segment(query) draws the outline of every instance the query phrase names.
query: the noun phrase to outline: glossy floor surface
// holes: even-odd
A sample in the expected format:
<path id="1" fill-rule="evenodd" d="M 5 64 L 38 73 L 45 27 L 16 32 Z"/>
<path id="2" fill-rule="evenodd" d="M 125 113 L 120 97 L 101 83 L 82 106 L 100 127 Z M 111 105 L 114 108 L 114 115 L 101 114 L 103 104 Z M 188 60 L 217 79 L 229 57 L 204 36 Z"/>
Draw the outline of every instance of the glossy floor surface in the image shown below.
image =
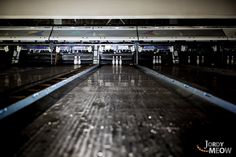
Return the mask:
<path id="1" fill-rule="evenodd" d="M 217 96 L 233 103 L 236 104 L 236 70 L 234 69 L 221 69 L 205 67 L 197 66 L 190 66 L 192 65 L 186 66 L 180 65 L 178 66 L 156 66 L 150 67 L 153 69 L 172 78 L 176 79 L 191 85 L 197 88 Z"/>
<path id="2" fill-rule="evenodd" d="M 6 156 L 35 157 L 175 157 L 192 156 L 197 157 L 206 155 L 197 149 L 197 145 L 204 147 L 205 140 L 213 141 L 224 141 L 227 146 L 234 147 L 235 143 L 235 131 L 234 124 L 236 117 L 184 91 L 175 88 L 163 82 L 143 73 L 134 67 L 128 66 L 103 66 L 83 81 L 79 83 L 69 92 L 60 99 L 42 114 L 31 120 L 31 122 L 24 127 L 16 129 L 20 124 L 13 121 L 7 123 L 7 126 L 0 129 L 2 154 Z"/>
<path id="3" fill-rule="evenodd" d="M 47 79 L 56 75 L 67 72 L 74 69 L 78 68 L 78 66 L 51 66 L 45 67 L 46 66 L 42 67 L 13 67 L 9 69 L 1 70 L 0 71 L 0 93 L 9 91 L 14 90 L 23 86 L 25 86 L 42 80 Z"/>

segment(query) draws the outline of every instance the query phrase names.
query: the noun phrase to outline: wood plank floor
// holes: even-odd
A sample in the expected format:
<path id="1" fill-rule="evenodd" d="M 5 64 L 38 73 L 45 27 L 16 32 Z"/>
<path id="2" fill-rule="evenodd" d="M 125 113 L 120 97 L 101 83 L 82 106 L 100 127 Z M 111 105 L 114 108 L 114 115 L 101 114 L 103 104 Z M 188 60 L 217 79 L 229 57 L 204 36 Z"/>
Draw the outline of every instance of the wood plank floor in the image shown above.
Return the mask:
<path id="1" fill-rule="evenodd" d="M 60 99 L 46 111 L 21 130 L 17 137 L 8 135 L 12 143 L 21 141 L 18 148 L 13 150 L 14 156 L 27 157 L 152 157 L 197 156 L 204 155 L 196 149 L 196 144 L 204 144 L 205 140 L 224 140 L 229 146 L 234 146 L 235 129 L 232 124 L 235 120 L 235 116 L 225 112 L 202 100 L 188 93 L 172 87 L 141 72 L 136 68 L 129 66 L 116 67 L 108 66 L 103 66 L 85 80 L 77 85 L 73 90 Z M 2 146 L 1 149 L 9 149 Z"/>

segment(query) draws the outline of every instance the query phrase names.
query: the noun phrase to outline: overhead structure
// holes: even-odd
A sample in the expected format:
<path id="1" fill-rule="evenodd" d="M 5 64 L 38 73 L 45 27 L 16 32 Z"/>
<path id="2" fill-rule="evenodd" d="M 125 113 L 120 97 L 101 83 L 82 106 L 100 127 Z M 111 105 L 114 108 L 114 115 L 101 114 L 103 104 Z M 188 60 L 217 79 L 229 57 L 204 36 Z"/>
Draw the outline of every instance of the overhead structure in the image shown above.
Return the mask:
<path id="1" fill-rule="evenodd" d="M 141 0 L 85 0 L 87 1 L 81 0 L 39 0 L 8 0 L 6 1 L 0 1 L 0 19 L 191 19 L 198 18 L 202 19 L 215 18 L 224 18 L 222 19 L 236 18 L 236 0 L 168 0 L 147 0 L 149 1 Z"/>
<path id="2" fill-rule="evenodd" d="M 50 34 L 52 30 L 52 27 L 0 27 L 0 41 L 20 41 L 47 41 L 49 38 Z"/>
<path id="3" fill-rule="evenodd" d="M 201 27 L 138 27 L 139 39 L 141 41 L 191 41 L 195 40 L 198 41 L 217 40 L 227 40 L 227 37 L 224 32 L 224 28 Z M 231 31 L 235 31 L 235 29 L 231 29 Z"/>
<path id="4" fill-rule="evenodd" d="M 54 27 L 53 30 L 50 40 L 57 41 L 104 41 L 132 41 L 137 40 L 136 29 L 136 27 Z"/>
<path id="5" fill-rule="evenodd" d="M 26 42 L 43 42 L 47 41 L 66 42 L 127 42 L 142 41 L 146 42 L 171 41 L 203 41 L 236 40 L 236 28 L 234 27 L 229 28 L 219 27 L 181 27 L 179 26 L 171 27 L 115 27 L 108 26 L 98 27 L 38 27 L 0 27 L 0 42 L 8 41 L 19 42 L 17 41 Z"/>

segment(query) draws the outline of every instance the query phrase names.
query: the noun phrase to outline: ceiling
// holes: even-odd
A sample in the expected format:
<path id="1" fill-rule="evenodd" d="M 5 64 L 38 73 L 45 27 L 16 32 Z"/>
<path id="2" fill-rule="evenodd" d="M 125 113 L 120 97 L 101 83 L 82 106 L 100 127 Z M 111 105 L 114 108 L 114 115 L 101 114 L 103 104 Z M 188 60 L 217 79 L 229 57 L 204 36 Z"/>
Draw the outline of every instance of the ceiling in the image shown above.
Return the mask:
<path id="1" fill-rule="evenodd" d="M 236 19 L 236 0 L 0 0 L 0 19 Z"/>

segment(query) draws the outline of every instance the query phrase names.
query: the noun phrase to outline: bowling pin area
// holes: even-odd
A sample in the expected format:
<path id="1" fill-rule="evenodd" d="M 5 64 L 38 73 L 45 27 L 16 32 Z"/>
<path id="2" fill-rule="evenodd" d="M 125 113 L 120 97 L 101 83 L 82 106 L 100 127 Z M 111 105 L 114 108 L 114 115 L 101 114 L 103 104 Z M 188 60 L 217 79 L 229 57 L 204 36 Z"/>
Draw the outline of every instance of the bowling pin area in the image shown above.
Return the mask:
<path id="1" fill-rule="evenodd" d="M 161 56 L 153 56 L 153 65 L 160 65 L 162 62 Z"/>
<path id="2" fill-rule="evenodd" d="M 119 19 L 124 22 L 121 26 L 110 26 L 109 22 L 114 22 L 115 24 L 118 20 L 106 20 L 107 24 L 103 26 L 60 26 L 38 27 L 0 27 L 0 38 L 4 39 L 0 44 L 0 157 L 7 157 L 201 157 L 210 154 L 205 154 L 208 150 L 204 147 L 204 143 L 223 142 L 225 147 L 232 147 L 235 154 L 235 138 L 236 128 L 233 124 L 236 120 L 236 42 L 228 40 L 236 31 L 235 29 L 209 27 L 157 26 L 123 26 L 128 20 Z M 218 154 L 222 157 L 226 154 Z"/>
<path id="3" fill-rule="evenodd" d="M 120 65 L 121 67 L 122 63 L 122 56 L 113 56 L 112 59 L 112 65 L 117 65 L 115 66 Z"/>
<path id="4" fill-rule="evenodd" d="M 81 65 L 81 56 L 79 56 L 75 55 L 74 58 L 74 65 Z"/>

